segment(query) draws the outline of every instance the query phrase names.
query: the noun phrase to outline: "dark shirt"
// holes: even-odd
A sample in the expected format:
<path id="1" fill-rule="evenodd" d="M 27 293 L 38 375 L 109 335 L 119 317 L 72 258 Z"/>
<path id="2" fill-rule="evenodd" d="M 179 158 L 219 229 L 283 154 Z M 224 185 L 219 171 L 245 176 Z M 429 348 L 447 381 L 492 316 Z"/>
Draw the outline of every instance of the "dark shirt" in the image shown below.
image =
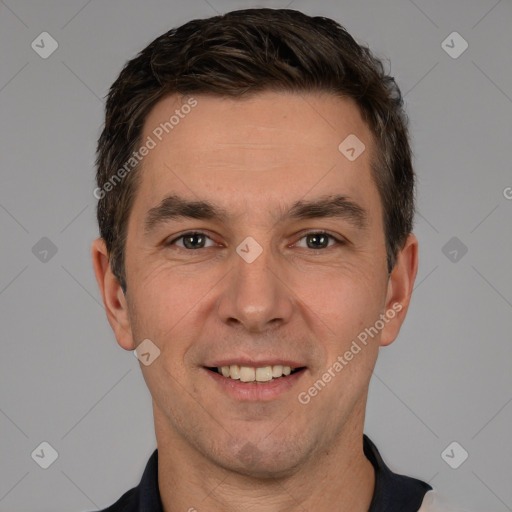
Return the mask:
<path id="1" fill-rule="evenodd" d="M 367 436 L 363 433 L 363 446 L 365 455 L 372 464 L 375 470 L 375 488 L 370 507 L 368 512 L 417 512 L 421 506 L 426 492 L 433 489 L 430 485 L 420 480 L 403 475 L 393 473 L 385 464 L 377 448 Z M 139 485 L 125 493 L 116 503 L 105 509 L 101 512 L 163 512 L 158 485 L 158 451 L 155 450 L 148 461 Z"/>

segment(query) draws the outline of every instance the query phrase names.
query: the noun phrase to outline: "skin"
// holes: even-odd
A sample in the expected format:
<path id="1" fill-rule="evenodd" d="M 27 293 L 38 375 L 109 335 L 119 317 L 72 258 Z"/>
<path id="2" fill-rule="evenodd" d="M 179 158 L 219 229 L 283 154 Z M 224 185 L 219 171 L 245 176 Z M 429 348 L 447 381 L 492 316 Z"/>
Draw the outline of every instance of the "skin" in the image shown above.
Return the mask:
<path id="1" fill-rule="evenodd" d="M 244 100 L 196 95 L 197 105 L 142 161 L 142 180 L 129 219 L 126 249 L 127 296 L 122 291 L 109 266 L 104 240 L 96 239 L 91 249 L 95 272 L 111 327 L 121 348 L 132 350 L 147 337 L 162 351 L 150 366 L 140 365 L 152 397 L 159 459 L 159 486 L 165 512 L 200 510 L 217 511 L 367 511 L 374 491 L 374 469 L 364 455 L 362 438 L 368 386 L 380 347 L 395 340 L 407 312 L 418 265 L 418 241 L 411 233 L 398 257 L 392 273 L 388 277 L 381 201 L 370 173 L 370 158 L 374 148 L 371 134 L 354 102 L 328 94 L 265 92 Z M 295 386 L 270 401 L 242 402 L 224 393 L 202 366 L 207 362 L 236 354 L 257 357 L 281 357 L 300 361 L 307 367 Z M 279 215 L 298 199 L 312 199 L 335 193 L 344 194 L 367 212 L 367 226 L 360 230 L 346 219 L 328 218 L 278 222 Z M 207 199 L 224 207 L 232 215 L 229 221 L 173 219 L 144 234 L 145 214 L 171 192 L 192 200 Z M 306 406 L 297 400 L 298 393 L 308 390 L 366 328 L 371 326 L 397 302 L 403 307 Z M 171 95 L 157 103 L 145 121 L 143 141 L 159 123 L 166 120 L 185 101 Z M 351 133 L 365 143 L 366 149 L 353 163 L 340 153 L 337 146 Z M 237 254 L 235 248 L 249 235 L 264 249 L 250 265 Z M 189 230 L 200 230 L 210 238 L 192 241 L 199 249 L 184 248 L 183 238 L 171 245 L 163 246 Z M 310 234 L 323 230 L 346 242 L 342 245 L 329 238 L 328 247 L 312 248 Z"/>

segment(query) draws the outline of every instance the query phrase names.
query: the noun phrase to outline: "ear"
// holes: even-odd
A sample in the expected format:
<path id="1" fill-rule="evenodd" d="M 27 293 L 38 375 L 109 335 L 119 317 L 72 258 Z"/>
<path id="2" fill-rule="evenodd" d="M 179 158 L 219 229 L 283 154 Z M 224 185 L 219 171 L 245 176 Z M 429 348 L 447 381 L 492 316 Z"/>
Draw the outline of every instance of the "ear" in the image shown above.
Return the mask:
<path id="1" fill-rule="evenodd" d="M 399 253 L 394 267 L 389 278 L 388 283 L 385 310 L 385 314 L 388 321 L 385 327 L 381 332 L 381 337 L 380 346 L 386 346 L 392 343 L 397 337 L 407 313 L 418 268 L 418 241 L 414 234 L 410 234 L 407 239 L 403 248 Z"/>
<path id="2" fill-rule="evenodd" d="M 96 278 L 102 297 L 106 312 L 107 317 L 119 345 L 126 350 L 134 350 L 135 348 L 129 317 L 126 298 L 119 282 L 112 272 L 109 261 L 108 253 L 104 239 L 98 238 L 92 244 L 92 259 Z"/>

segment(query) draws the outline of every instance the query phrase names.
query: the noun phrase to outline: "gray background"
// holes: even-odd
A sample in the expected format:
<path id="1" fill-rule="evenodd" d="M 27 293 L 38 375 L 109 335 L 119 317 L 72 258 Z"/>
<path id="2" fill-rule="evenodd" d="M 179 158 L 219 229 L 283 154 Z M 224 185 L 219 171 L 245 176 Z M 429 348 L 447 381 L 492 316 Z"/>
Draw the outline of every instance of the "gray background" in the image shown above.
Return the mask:
<path id="1" fill-rule="evenodd" d="M 37 1 L 6 0 L 0 2 L 0 45 L 1 173 L 0 206 L 1 235 L 0 314 L 1 328 L 0 387 L 0 511 L 5 512 L 92 510 L 110 504 L 137 482 L 155 445 L 150 398 L 134 356 L 118 347 L 105 317 L 90 261 L 90 244 L 97 235 L 94 211 L 94 150 L 103 119 L 103 98 L 124 63 L 158 35 L 193 18 L 205 17 L 242 7 L 286 7 L 337 19 L 360 41 L 391 61 L 391 69 L 406 97 L 419 179 L 416 233 L 420 241 L 420 269 L 409 315 L 396 343 L 382 350 L 371 384 L 365 429 L 393 470 L 426 480 L 454 502 L 470 510 L 512 511 L 512 377 L 510 369 L 512 358 L 512 236 L 512 161 L 512 3 L 507 0 L 266 1 L 197 0 L 183 1 Z M 40 468 L 30 455 L 43 440 L 51 444 L 60 456 L 47 470 Z M 41 58 L 30 46 L 43 30 L 49 32 L 60 46 L 48 59 Z M 452 469 L 440 455 L 455 440 L 470 454 L 458 469 Z M 469 43 L 467 51 L 453 59 L 440 44 L 455 30 Z M 43 236 L 51 240 L 58 252 L 44 254 L 46 241 L 38 242 Z M 446 43 L 460 50 L 460 39 Z M 451 458 L 461 457 L 458 447 Z"/>

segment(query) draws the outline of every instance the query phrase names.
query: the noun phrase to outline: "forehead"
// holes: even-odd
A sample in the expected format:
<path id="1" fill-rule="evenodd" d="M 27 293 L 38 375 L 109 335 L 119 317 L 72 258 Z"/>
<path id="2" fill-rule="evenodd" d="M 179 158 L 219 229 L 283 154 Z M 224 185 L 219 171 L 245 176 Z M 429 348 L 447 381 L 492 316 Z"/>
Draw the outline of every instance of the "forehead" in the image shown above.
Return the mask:
<path id="1" fill-rule="evenodd" d="M 182 96 L 172 95 L 158 102 L 146 118 L 141 141 L 153 140 L 154 146 L 141 163 L 142 179 L 136 200 L 150 208 L 171 192 L 194 199 L 210 199 L 234 213 L 253 211 L 263 212 L 286 202 L 334 193 L 342 194 L 363 203 L 369 210 L 378 198 L 376 188 L 371 178 L 370 165 L 373 143 L 371 134 L 354 102 L 328 94 L 300 94 L 268 91 L 242 99 L 209 95 Z M 338 147 L 348 137 L 355 137 L 364 144 L 365 150 L 352 162 Z"/>

